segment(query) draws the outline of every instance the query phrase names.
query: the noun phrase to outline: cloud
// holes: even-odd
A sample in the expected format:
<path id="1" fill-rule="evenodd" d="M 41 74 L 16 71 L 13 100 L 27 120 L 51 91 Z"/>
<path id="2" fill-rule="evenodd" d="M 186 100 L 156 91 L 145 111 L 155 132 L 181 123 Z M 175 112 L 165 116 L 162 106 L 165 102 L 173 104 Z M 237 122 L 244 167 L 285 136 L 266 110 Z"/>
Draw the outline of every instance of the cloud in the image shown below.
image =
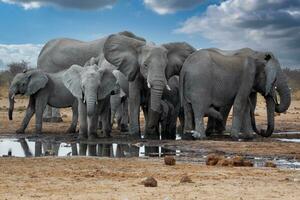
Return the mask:
<path id="1" fill-rule="evenodd" d="M 263 1 L 259 0 L 227 0 L 218 5 L 210 5 L 204 13 L 199 16 L 194 16 L 186 20 L 181 26 L 181 27 L 175 30 L 176 33 L 182 33 L 190 35 L 201 35 L 208 39 L 215 45 L 218 47 L 228 49 L 235 49 L 245 47 L 250 47 L 259 50 L 269 50 L 274 52 L 280 59 L 283 64 L 287 66 L 300 66 L 300 0 L 267 0 Z"/>
<path id="2" fill-rule="evenodd" d="M 161 15 L 174 13 L 177 11 L 181 10 L 185 10 L 194 8 L 198 5 L 204 1 L 205 0 L 144 0 L 144 4 L 149 8 L 157 13 Z"/>
<path id="3" fill-rule="evenodd" d="M 21 6 L 25 9 L 32 9 L 39 8 L 43 6 L 46 6 L 51 5 L 60 7 L 65 8 L 77 9 L 84 10 L 90 10 L 101 9 L 110 8 L 114 5 L 117 0 L 1 0 L 2 2 L 12 4 L 16 4 Z"/>
<path id="4" fill-rule="evenodd" d="M 4 70 L 9 63 L 14 62 L 19 62 L 23 60 L 30 63 L 28 64 L 33 67 L 36 67 L 37 59 L 40 51 L 43 46 L 44 45 L 36 44 L 30 44 L 12 45 L 0 44 L 0 70 Z"/>

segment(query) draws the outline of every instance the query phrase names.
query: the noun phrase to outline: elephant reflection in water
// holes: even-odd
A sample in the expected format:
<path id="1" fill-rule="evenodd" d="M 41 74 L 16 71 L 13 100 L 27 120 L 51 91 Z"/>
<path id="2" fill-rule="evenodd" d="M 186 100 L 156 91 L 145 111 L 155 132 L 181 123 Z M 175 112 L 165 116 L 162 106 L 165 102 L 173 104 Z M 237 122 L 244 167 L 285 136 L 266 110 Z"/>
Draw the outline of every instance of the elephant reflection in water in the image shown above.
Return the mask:
<path id="1" fill-rule="evenodd" d="M 117 144 L 116 153 L 116 155 L 114 156 L 113 145 L 114 144 L 90 144 L 80 143 L 79 146 L 79 155 L 84 156 L 86 155 L 91 156 L 109 157 L 136 157 L 139 155 L 139 147 L 134 146 L 127 144 Z"/>
<path id="2" fill-rule="evenodd" d="M 52 156 L 58 156 L 59 149 L 60 145 L 60 143 L 54 143 L 50 141 L 44 141 L 39 140 L 35 141 L 35 149 L 34 156 L 37 157 L 43 156 L 47 156 L 51 155 Z M 25 155 L 25 157 L 29 157 L 33 156 L 33 154 L 30 150 L 27 141 L 24 139 L 26 138 L 21 138 L 18 140 Z M 78 155 L 77 147 L 76 143 L 72 143 L 71 146 L 72 150 L 72 154 L 73 156 Z M 44 150 L 44 155 L 43 152 L 43 148 Z"/>
<path id="3" fill-rule="evenodd" d="M 169 155 L 176 155 L 176 151 L 174 150 L 172 150 L 161 147 L 161 151 L 159 154 L 159 147 L 157 146 L 145 146 L 145 156 L 155 157 Z"/>

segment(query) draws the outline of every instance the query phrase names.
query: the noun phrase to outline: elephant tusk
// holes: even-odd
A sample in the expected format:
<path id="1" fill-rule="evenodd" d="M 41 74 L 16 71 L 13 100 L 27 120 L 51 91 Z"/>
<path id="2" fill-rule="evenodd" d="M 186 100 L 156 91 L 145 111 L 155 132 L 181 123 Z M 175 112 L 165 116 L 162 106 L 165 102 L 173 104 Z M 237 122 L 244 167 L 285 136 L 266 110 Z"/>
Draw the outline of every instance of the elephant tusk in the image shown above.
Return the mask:
<path id="1" fill-rule="evenodd" d="M 147 81 L 147 84 L 148 88 L 151 88 L 151 86 L 150 82 Z"/>
<path id="2" fill-rule="evenodd" d="M 169 85 L 166 85 L 167 90 L 171 91 L 171 89 Z"/>
<path id="3" fill-rule="evenodd" d="M 87 100 L 83 99 L 83 103 L 86 103 L 86 101 Z"/>
<path id="4" fill-rule="evenodd" d="M 11 97 L 11 99 L 14 99 L 15 95 L 14 93 Z"/>

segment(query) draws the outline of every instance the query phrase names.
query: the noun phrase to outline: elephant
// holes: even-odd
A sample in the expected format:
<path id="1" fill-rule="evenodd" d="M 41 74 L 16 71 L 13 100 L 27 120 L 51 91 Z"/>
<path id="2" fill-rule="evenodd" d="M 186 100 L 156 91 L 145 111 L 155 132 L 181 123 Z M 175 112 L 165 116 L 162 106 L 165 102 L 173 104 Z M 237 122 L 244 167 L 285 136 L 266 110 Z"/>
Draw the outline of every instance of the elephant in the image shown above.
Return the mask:
<path id="1" fill-rule="evenodd" d="M 41 51 L 38 57 L 37 64 L 37 68 L 45 72 L 50 73 L 54 73 L 62 71 L 69 68 L 74 64 L 81 66 L 85 66 L 84 65 L 87 61 L 93 57 L 97 57 L 103 53 L 103 46 L 108 37 L 107 36 L 93 41 L 87 42 L 77 40 L 68 38 L 59 38 L 48 41 L 44 46 Z M 138 40 L 145 41 L 145 39 L 135 35 L 128 31 L 124 31 L 117 34 L 118 35 L 122 35 L 128 37 L 134 38 Z M 52 121 L 62 121 L 60 115 L 59 111 L 56 109 L 52 109 Z M 51 115 L 49 117 L 49 113 L 45 113 L 45 121 L 50 121 Z M 49 111 L 49 109 L 46 110 Z"/>
<path id="2" fill-rule="evenodd" d="M 272 134 L 274 127 L 274 116 L 275 108 L 274 95 L 276 76 L 281 70 L 280 64 L 273 54 L 269 53 L 263 57 L 265 59 L 255 59 L 249 56 L 233 55 L 232 56 L 219 54 L 221 53 L 203 49 L 205 50 L 199 50 L 187 58 L 180 73 L 180 79 L 181 99 L 183 103 L 185 115 L 185 129 L 186 133 L 183 135 L 191 136 L 197 139 L 202 139 L 206 137 L 204 129 L 204 125 L 203 118 L 205 115 L 212 116 L 212 113 L 217 113 L 219 117 L 218 119 L 222 121 L 222 115 L 217 111 L 221 108 L 225 106 L 233 105 L 233 119 L 231 133 L 231 137 L 235 140 L 246 138 L 249 136 L 240 133 L 243 121 L 249 114 L 246 109 L 249 103 L 248 99 L 252 91 L 258 92 L 264 96 L 267 106 L 268 127 L 266 131 L 259 131 L 263 135 L 267 135 Z M 251 116 L 253 121 L 254 116 L 253 113 Z"/>
<path id="3" fill-rule="evenodd" d="M 160 125 L 161 123 L 161 138 L 164 139 L 174 139 L 176 138 L 177 118 L 179 118 L 180 122 L 180 130 L 184 129 L 183 128 L 184 121 L 183 116 L 181 113 L 182 112 L 180 100 L 179 85 L 179 76 L 172 76 L 168 81 L 168 85 L 170 86 L 171 90 L 169 90 L 165 89 L 163 93 L 161 104 Z"/>
<path id="4" fill-rule="evenodd" d="M 12 120 L 12 118 L 14 107 L 14 96 L 18 94 L 29 96 L 29 101 L 25 116 L 22 122 L 21 127 L 15 132 L 20 133 L 24 133 L 27 126 L 34 113 L 36 114 L 36 122 L 35 126 L 36 130 L 36 134 L 42 133 L 42 116 L 46 105 L 50 105 L 57 108 L 63 108 L 72 107 L 73 116 L 72 117 L 72 122 L 70 126 L 67 131 L 69 133 L 75 133 L 78 119 L 77 99 L 76 99 L 63 84 L 64 72 L 50 73 L 46 73 L 40 70 L 34 69 L 36 70 L 31 70 L 25 71 L 16 75 L 12 81 L 9 90 L 9 119 Z"/>
<path id="5" fill-rule="evenodd" d="M 106 137 L 110 137 L 111 130 L 110 115 L 110 95 L 112 94 L 119 93 L 119 85 L 117 82 L 117 80 L 111 71 L 107 69 L 99 69 L 97 65 L 82 67 L 78 65 L 72 65 L 69 69 L 64 72 L 64 78 L 63 82 L 66 87 L 78 100 L 79 120 L 80 125 L 79 130 L 79 139 L 84 139 L 88 137 L 88 139 L 92 139 L 97 138 L 97 128 L 99 115 L 101 116 L 103 128 Z"/>
<path id="6" fill-rule="evenodd" d="M 184 61 L 196 49 L 184 42 L 171 43 L 160 45 L 154 45 L 154 44 L 121 35 L 114 34 L 109 36 L 105 42 L 103 50 L 105 59 L 120 70 L 127 78 L 129 82 L 129 107 L 130 133 L 136 137 L 140 137 L 139 113 L 142 100 L 140 96 L 145 96 L 149 95 L 149 102 L 145 111 L 146 128 L 145 129 L 145 138 L 154 139 L 158 139 L 158 129 L 157 131 L 161 100 L 164 88 L 170 88 L 167 84 L 167 79 L 174 75 L 178 75 Z"/>
<path id="7" fill-rule="evenodd" d="M 282 113 L 286 111 L 289 107 L 291 103 L 291 94 L 287 82 L 285 75 L 280 68 L 276 75 L 275 87 L 276 91 L 279 95 L 280 99 L 280 103 L 275 105 L 275 111 L 278 113 Z M 245 56 L 249 56 L 259 60 L 264 60 L 271 52 L 263 52 L 254 50 L 249 48 L 245 48 L 232 51 L 227 50 L 223 50 L 215 48 L 209 49 L 209 51 L 217 52 L 224 55 L 230 56 L 234 55 Z M 226 122 L 231 106 L 227 106 L 220 109 L 223 117 L 223 121 L 218 121 L 211 117 L 208 118 L 208 122 L 206 131 L 206 135 L 210 135 L 213 133 L 222 134 L 226 126 Z M 251 124 L 252 123 L 249 114 L 243 121 L 242 132 L 247 133 L 252 133 L 253 131 Z M 250 99 L 252 107 L 245 110 L 251 110 L 251 112 L 254 112 L 256 103 L 256 93 L 254 92 L 250 95 Z"/>

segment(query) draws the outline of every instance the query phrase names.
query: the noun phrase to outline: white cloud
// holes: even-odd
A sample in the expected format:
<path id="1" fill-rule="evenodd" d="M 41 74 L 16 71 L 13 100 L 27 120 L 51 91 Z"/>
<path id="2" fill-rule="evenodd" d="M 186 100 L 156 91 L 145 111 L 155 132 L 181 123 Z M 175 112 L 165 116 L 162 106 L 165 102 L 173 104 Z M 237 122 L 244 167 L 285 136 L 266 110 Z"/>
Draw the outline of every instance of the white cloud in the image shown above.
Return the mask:
<path id="1" fill-rule="evenodd" d="M 23 60 L 27 62 L 29 62 L 29 66 L 36 67 L 37 61 L 38 56 L 43 46 L 44 45 L 38 44 L 28 44 L 12 45 L 0 44 L 0 70 L 2 70 L 6 68 L 7 64 L 11 63 L 12 62 L 19 62 Z"/>
<path id="2" fill-rule="evenodd" d="M 269 50 L 274 52 L 280 59 L 284 65 L 300 67 L 300 12 L 300 0 L 267 0 L 263 1 L 259 0 L 227 0 L 218 5 L 210 5 L 202 15 L 198 16 L 194 16 L 186 20 L 181 26 L 181 27 L 175 30 L 176 33 L 182 33 L 190 35 L 195 35 L 199 34 L 210 40 L 215 46 L 226 49 L 235 49 L 245 47 L 249 47 L 260 50 Z"/>
<path id="3" fill-rule="evenodd" d="M 192 9 L 204 1 L 202 0 L 144 0 L 144 4 L 149 8 L 156 12 L 157 13 L 162 15 L 167 14 L 175 13 L 176 11 L 183 10 Z"/>
<path id="4" fill-rule="evenodd" d="M 85 10 L 90 10 L 101 9 L 110 8 L 114 5 L 117 0 L 1 0 L 2 2 L 12 4 L 16 4 L 21 6 L 25 9 L 32 9 L 39 8 L 43 6 L 46 6 L 51 5 L 66 8 L 78 9 Z"/>

